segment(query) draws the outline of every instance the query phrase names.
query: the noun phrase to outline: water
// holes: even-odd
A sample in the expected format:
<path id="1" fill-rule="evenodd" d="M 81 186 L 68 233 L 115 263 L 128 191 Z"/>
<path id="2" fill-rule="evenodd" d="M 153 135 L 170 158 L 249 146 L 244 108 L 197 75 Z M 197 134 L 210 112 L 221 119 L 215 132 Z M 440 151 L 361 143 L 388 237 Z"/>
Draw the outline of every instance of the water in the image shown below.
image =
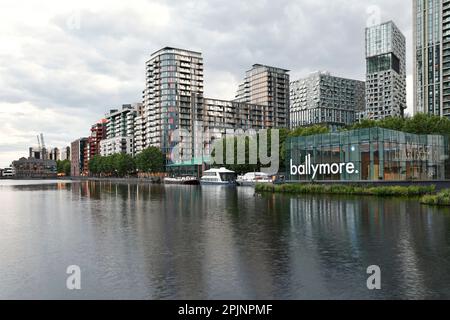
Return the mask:
<path id="1" fill-rule="evenodd" d="M 415 200 L 325 196 L 313 196 L 255 195 L 252 188 L 237 188 L 182 186 L 158 186 L 88 182 L 0 181 L 0 299 L 298 299 L 450 299 L 450 210 L 424 207 Z M 66 290 L 66 268 L 71 265 L 79 265 L 82 271 L 82 291 Z M 368 291 L 366 268 L 371 265 L 379 265 L 382 272 L 382 291 Z"/>

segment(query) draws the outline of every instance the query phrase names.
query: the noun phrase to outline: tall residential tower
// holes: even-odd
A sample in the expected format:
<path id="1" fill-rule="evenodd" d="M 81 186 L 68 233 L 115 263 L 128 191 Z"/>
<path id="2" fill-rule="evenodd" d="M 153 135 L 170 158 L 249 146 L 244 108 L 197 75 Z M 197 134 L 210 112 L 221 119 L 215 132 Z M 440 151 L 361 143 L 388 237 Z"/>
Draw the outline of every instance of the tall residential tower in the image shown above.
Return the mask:
<path id="1" fill-rule="evenodd" d="M 137 113 L 134 125 L 136 146 L 137 153 L 148 147 L 153 146 L 161 149 L 166 156 L 166 164 L 170 165 L 191 160 L 203 159 L 210 153 L 212 143 L 223 136 L 230 129 L 258 130 L 264 128 L 287 127 L 289 123 L 289 77 L 288 70 L 256 64 L 246 75 L 244 82 L 240 87 L 236 99 L 232 101 L 204 98 L 203 69 L 203 58 L 201 53 L 189 50 L 165 47 L 152 54 L 146 65 L 146 87 L 143 93 L 143 105 L 141 111 Z M 177 156 L 183 160 L 171 158 L 171 154 L 176 148 Z"/>
<path id="2" fill-rule="evenodd" d="M 404 36 L 393 22 L 389 21 L 372 27 L 366 28 L 366 64 L 367 68 L 366 79 L 366 104 L 365 117 L 374 120 L 397 116 L 404 116 L 404 111 L 406 108 L 406 41 Z"/>
<path id="3" fill-rule="evenodd" d="M 267 106 L 265 117 L 266 120 L 265 127 L 276 128 L 284 128 L 289 127 L 289 85 L 289 70 L 258 64 L 255 64 L 246 74 L 244 81 L 239 87 L 235 101 L 238 102 Z"/>
<path id="4" fill-rule="evenodd" d="M 152 54 L 146 65 L 146 88 L 143 93 L 143 113 L 139 123 L 142 129 L 141 149 L 152 146 L 160 148 L 168 158 L 174 146 L 178 145 L 181 157 L 189 157 L 192 153 L 194 143 L 191 133 L 196 122 L 203 112 L 203 59 L 201 53 L 177 48 L 166 47 Z M 174 134 L 177 129 L 181 135 L 175 138 Z M 168 164 L 171 159 L 167 158 Z"/>
<path id="5" fill-rule="evenodd" d="M 413 41 L 414 45 L 414 111 L 442 116 L 450 117 L 450 0 L 413 0 L 414 37 Z"/>

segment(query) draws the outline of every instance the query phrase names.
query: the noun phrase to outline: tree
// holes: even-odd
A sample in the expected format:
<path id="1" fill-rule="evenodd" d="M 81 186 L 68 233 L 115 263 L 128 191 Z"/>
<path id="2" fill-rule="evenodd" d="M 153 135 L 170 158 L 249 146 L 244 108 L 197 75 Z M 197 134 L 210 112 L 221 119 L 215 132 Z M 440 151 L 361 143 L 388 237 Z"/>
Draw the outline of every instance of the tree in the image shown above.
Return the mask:
<path id="1" fill-rule="evenodd" d="M 364 119 L 352 125 L 346 129 L 353 130 L 376 127 L 377 125 L 377 121 L 366 119 Z"/>
<path id="2" fill-rule="evenodd" d="M 137 155 L 135 159 L 136 168 L 141 172 L 150 173 L 157 173 L 164 172 L 165 164 L 165 159 L 164 155 L 161 150 L 155 147 L 149 147 Z"/>
<path id="3" fill-rule="evenodd" d="M 101 173 L 101 169 L 100 164 L 101 166 L 102 157 L 98 155 L 96 155 L 89 161 L 88 165 L 90 174 L 97 175 Z"/>
<path id="4" fill-rule="evenodd" d="M 132 156 L 128 154 L 124 154 L 120 153 L 122 154 L 116 154 L 112 156 L 112 159 L 114 170 L 115 171 L 117 176 L 122 177 L 123 177 L 134 172 L 135 170 L 135 164 L 134 160 Z"/>
<path id="5" fill-rule="evenodd" d="M 290 130 L 286 128 L 282 128 L 279 133 L 280 143 L 279 157 L 280 161 L 280 171 L 284 171 L 285 170 L 286 162 L 286 143 L 288 138 L 291 131 Z"/>
<path id="6" fill-rule="evenodd" d="M 99 169 L 101 173 L 109 176 L 114 175 L 115 170 L 114 167 L 113 160 L 112 156 L 108 156 L 106 157 L 102 157 L 101 161 L 100 162 Z"/>
<path id="7" fill-rule="evenodd" d="M 290 137 L 294 137 L 307 136 L 319 134 L 325 134 L 330 132 L 330 130 L 327 126 L 319 125 L 312 125 L 314 126 L 303 127 L 299 127 L 291 131 L 288 135 Z"/>
<path id="8" fill-rule="evenodd" d="M 412 117 L 390 117 L 380 120 L 364 120 L 349 127 L 347 129 L 351 130 L 356 129 L 360 129 L 376 127 L 416 134 L 435 134 L 450 135 L 450 120 L 445 117 L 441 117 L 422 113 L 418 113 Z"/>
<path id="9" fill-rule="evenodd" d="M 70 176 L 71 174 L 71 162 L 69 160 L 65 160 L 64 167 L 63 165 L 63 170 L 66 176 Z"/>
<path id="10" fill-rule="evenodd" d="M 57 166 L 57 173 L 59 174 L 63 174 L 63 172 L 66 176 L 70 176 L 71 164 L 69 160 L 62 160 L 64 161 L 59 160 L 57 162 L 56 160 Z"/>

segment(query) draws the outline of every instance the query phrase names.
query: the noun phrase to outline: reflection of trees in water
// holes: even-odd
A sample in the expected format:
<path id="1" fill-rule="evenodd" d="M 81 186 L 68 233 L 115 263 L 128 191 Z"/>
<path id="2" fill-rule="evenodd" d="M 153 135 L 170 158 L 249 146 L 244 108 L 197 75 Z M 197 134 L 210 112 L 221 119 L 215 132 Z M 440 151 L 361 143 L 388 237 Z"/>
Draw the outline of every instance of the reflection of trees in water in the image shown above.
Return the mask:
<path id="1" fill-rule="evenodd" d="M 97 255 L 101 265 L 119 274 L 128 273 L 139 278 L 136 290 L 151 298 L 273 298 L 344 297 L 361 298 L 384 297 L 391 298 L 406 297 L 421 298 L 450 296 L 447 285 L 450 281 L 447 271 L 450 264 L 450 211 L 420 206 L 416 200 L 371 197 L 307 196 L 294 197 L 275 194 L 256 195 L 252 188 L 150 185 L 142 183 L 113 183 L 104 181 L 86 182 L 13 186 L 13 190 L 34 191 L 66 191 L 67 197 L 58 197 L 70 210 L 61 214 L 81 219 L 83 224 L 78 226 L 92 248 L 90 254 Z M 374 263 L 382 268 L 382 292 L 370 292 L 365 288 L 366 268 Z"/>
<path id="2" fill-rule="evenodd" d="M 374 263 L 382 268 L 385 290 L 376 294 L 399 298 L 404 297 L 428 298 L 432 293 L 426 288 L 437 287 L 427 282 L 431 277 L 423 277 L 432 267 L 432 259 L 426 259 L 424 247 L 440 249 L 448 254 L 449 250 L 442 247 L 443 243 L 449 243 L 448 239 L 443 239 L 450 229 L 449 220 L 436 217 L 431 209 L 419 205 L 416 199 L 412 200 L 395 198 L 316 196 L 306 196 L 291 199 L 291 217 L 292 229 L 297 232 L 297 241 L 302 241 L 315 254 L 320 265 L 321 276 L 337 290 L 336 284 L 345 288 L 350 283 L 366 281 L 365 268 Z M 435 224 L 440 220 L 444 225 L 439 227 Z M 369 293 L 362 291 L 364 297 Z M 433 229 L 433 233 L 426 232 Z M 355 270 L 361 271 L 355 274 Z"/>
<path id="3" fill-rule="evenodd" d="M 9 186 L 9 188 L 11 188 L 16 191 L 57 191 L 70 190 L 71 188 L 71 183 L 69 182 L 58 182 L 56 183 L 41 183 L 43 184 L 37 183 L 33 184 L 13 185 Z"/>
<path id="4" fill-rule="evenodd" d="M 289 224 L 288 220 L 289 202 L 284 201 L 283 197 L 271 195 L 262 197 L 256 194 L 252 188 L 237 188 L 229 191 L 228 198 L 235 200 L 225 213 L 228 229 L 223 231 L 228 233 L 229 249 L 228 256 L 233 258 L 234 264 L 229 267 L 235 269 L 240 291 L 235 294 L 245 294 L 244 297 L 261 298 L 279 298 L 288 296 L 291 286 L 290 281 L 289 258 L 287 254 L 288 243 L 285 236 L 286 228 Z M 226 207 L 229 202 L 224 200 L 222 205 Z"/>

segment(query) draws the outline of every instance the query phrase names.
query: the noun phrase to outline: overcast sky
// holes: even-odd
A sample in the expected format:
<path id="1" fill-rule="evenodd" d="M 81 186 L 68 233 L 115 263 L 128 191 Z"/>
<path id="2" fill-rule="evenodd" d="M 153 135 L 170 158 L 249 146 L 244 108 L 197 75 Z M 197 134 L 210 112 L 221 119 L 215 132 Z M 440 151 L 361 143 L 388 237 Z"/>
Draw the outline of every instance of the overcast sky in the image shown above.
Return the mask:
<path id="1" fill-rule="evenodd" d="M 11 161 L 26 155 L 28 147 L 37 144 L 36 134 L 43 132 L 48 146 L 62 147 L 82 136 L 87 136 L 91 125 L 103 117 L 108 110 L 126 103 L 140 102 L 144 86 L 145 64 L 151 53 L 167 45 L 203 52 L 205 75 L 205 95 L 214 98 L 231 99 L 246 72 L 255 62 L 290 69 L 292 81 L 318 70 L 327 70 L 336 75 L 364 80 L 365 74 L 364 45 L 364 29 L 366 25 L 378 21 L 394 20 L 407 38 L 408 80 L 408 111 L 411 112 L 412 77 L 411 73 L 412 7 L 410 0 L 297 0 L 257 1 L 211 0 L 199 1 L 177 0 L 164 1 L 152 0 L 86 0 L 68 1 L 46 0 L 2 0 L 0 4 L 0 111 L 0 167 L 8 166 Z"/>

